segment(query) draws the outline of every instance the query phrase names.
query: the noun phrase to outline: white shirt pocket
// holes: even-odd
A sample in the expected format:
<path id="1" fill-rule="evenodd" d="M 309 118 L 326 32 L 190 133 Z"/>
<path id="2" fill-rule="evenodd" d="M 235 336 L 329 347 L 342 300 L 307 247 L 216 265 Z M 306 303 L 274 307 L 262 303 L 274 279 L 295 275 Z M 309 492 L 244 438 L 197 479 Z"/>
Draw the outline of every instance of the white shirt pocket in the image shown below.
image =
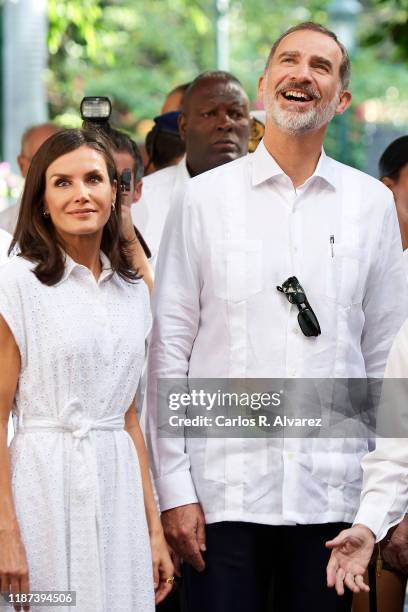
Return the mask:
<path id="1" fill-rule="evenodd" d="M 340 244 L 335 244 L 328 251 L 326 271 L 326 296 L 335 301 L 340 305 L 346 307 L 362 302 L 364 292 L 364 288 L 362 280 L 363 252 L 361 248 L 352 247 Z"/>
<path id="2" fill-rule="evenodd" d="M 213 246 L 211 256 L 212 270 L 214 294 L 221 299 L 236 302 L 245 300 L 262 290 L 262 274 L 263 270 L 262 251 L 262 240 L 217 240 Z"/>

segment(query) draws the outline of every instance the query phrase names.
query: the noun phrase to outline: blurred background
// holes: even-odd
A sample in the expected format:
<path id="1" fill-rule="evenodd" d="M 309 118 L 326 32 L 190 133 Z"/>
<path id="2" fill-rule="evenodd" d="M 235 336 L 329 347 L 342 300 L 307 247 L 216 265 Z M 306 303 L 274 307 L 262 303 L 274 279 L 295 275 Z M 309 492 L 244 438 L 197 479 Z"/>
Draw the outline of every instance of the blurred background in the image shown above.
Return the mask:
<path id="1" fill-rule="evenodd" d="M 1 59 L 0 102 L 0 211 L 18 195 L 20 184 L 15 160 L 19 151 L 21 135 L 28 126 L 51 119 L 61 125 L 72 127 L 80 125 L 79 105 L 84 95 L 108 95 L 113 103 L 112 124 L 126 130 L 141 144 L 152 125 L 152 118 L 159 113 L 166 94 L 176 85 L 190 80 L 203 70 L 217 68 L 229 70 L 239 78 L 249 93 L 253 109 L 261 108 L 256 96 L 257 82 L 272 42 L 283 30 L 301 21 L 315 20 L 333 29 L 348 48 L 352 57 L 352 79 L 353 105 L 346 115 L 336 119 L 327 135 L 326 150 L 338 159 L 375 175 L 378 157 L 388 143 L 408 131 L 408 0 L 305 0 L 301 6 L 296 0 L 148 0 L 3 0 L 0 4 Z"/>

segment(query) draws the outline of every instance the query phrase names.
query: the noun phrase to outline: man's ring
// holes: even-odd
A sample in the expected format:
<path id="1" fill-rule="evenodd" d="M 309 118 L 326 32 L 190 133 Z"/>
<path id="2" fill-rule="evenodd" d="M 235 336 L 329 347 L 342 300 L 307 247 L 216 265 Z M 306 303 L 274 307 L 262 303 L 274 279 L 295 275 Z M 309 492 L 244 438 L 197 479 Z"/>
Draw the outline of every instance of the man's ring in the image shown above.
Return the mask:
<path id="1" fill-rule="evenodd" d="M 354 575 L 351 573 L 347 573 L 346 576 L 347 577 L 353 581 L 354 581 Z"/>
<path id="2" fill-rule="evenodd" d="M 175 581 L 175 577 L 173 576 L 171 576 L 166 579 L 166 583 L 171 585 L 173 586 Z"/>

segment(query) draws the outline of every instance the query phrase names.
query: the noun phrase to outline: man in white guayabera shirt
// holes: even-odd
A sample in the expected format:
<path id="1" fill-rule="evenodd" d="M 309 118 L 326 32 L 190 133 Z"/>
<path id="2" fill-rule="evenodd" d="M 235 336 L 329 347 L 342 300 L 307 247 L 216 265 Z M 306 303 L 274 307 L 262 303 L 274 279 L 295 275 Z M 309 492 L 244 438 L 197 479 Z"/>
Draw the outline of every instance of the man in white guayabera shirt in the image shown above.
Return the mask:
<path id="1" fill-rule="evenodd" d="M 282 612 L 339 612 L 351 609 L 350 594 L 342 598 L 326 586 L 325 570 L 330 554 L 323 544 L 352 522 L 357 511 L 361 486 L 361 459 L 368 449 L 365 438 L 226 438 L 162 437 L 158 431 L 157 384 L 158 378 L 296 378 L 313 379 L 382 377 L 390 344 L 407 315 L 408 306 L 400 237 L 392 194 L 377 180 L 327 157 L 322 148 L 326 128 L 334 115 L 346 111 L 352 97 L 348 89 L 350 65 L 346 50 L 333 33 L 316 24 L 304 23 L 288 31 L 273 45 L 258 88 L 266 109 L 265 138 L 252 154 L 191 179 L 183 201 L 171 208 L 162 237 L 153 300 L 154 319 L 149 361 L 147 433 L 164 528 L 170 545 L 184 561 L 183 574 L 188 612 L 263 612 L 267 609 Z M 309 319 L 285 298 L 301 293 L 284 295 L 275 288 L 296 275 L 318 320 Z M 274 579 L 271 603 L 269 587 Z"/>

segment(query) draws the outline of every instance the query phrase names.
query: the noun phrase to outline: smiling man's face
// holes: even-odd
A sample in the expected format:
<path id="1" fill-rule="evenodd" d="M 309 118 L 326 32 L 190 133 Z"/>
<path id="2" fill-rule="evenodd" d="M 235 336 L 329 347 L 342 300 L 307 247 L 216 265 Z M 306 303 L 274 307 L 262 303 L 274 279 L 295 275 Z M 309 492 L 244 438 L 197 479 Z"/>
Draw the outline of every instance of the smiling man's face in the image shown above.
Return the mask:
<path id="1" fill-rule="evenodd" d="M 261 78 L 259 84 L 260 93 L 263 97 L 267 118 L 284 131 L 295 134 L 316 131 L 326 126 L 336 113 L 342 113 L 350 103 L 351 94 L 342 88 L 340 76 L 340 67 L 342 60 L 342 52 L 335 40 L 322 33 L 309 30 L 299 30 L 289 34 L 282 39 L 270 61 L 267 71 Z"/>
<path id="2" fill-rule="evenodd" d="M 244 91 L 236 82 L 223 79 L 208 78 L 199 82 L 189 96 L 184 110 L 179 119 L 180 133 L 186 145 L 187 164 L 191 174 L 196 175 L 238 158 L 247 153 L 249 134 L 249 101 Z"/>

